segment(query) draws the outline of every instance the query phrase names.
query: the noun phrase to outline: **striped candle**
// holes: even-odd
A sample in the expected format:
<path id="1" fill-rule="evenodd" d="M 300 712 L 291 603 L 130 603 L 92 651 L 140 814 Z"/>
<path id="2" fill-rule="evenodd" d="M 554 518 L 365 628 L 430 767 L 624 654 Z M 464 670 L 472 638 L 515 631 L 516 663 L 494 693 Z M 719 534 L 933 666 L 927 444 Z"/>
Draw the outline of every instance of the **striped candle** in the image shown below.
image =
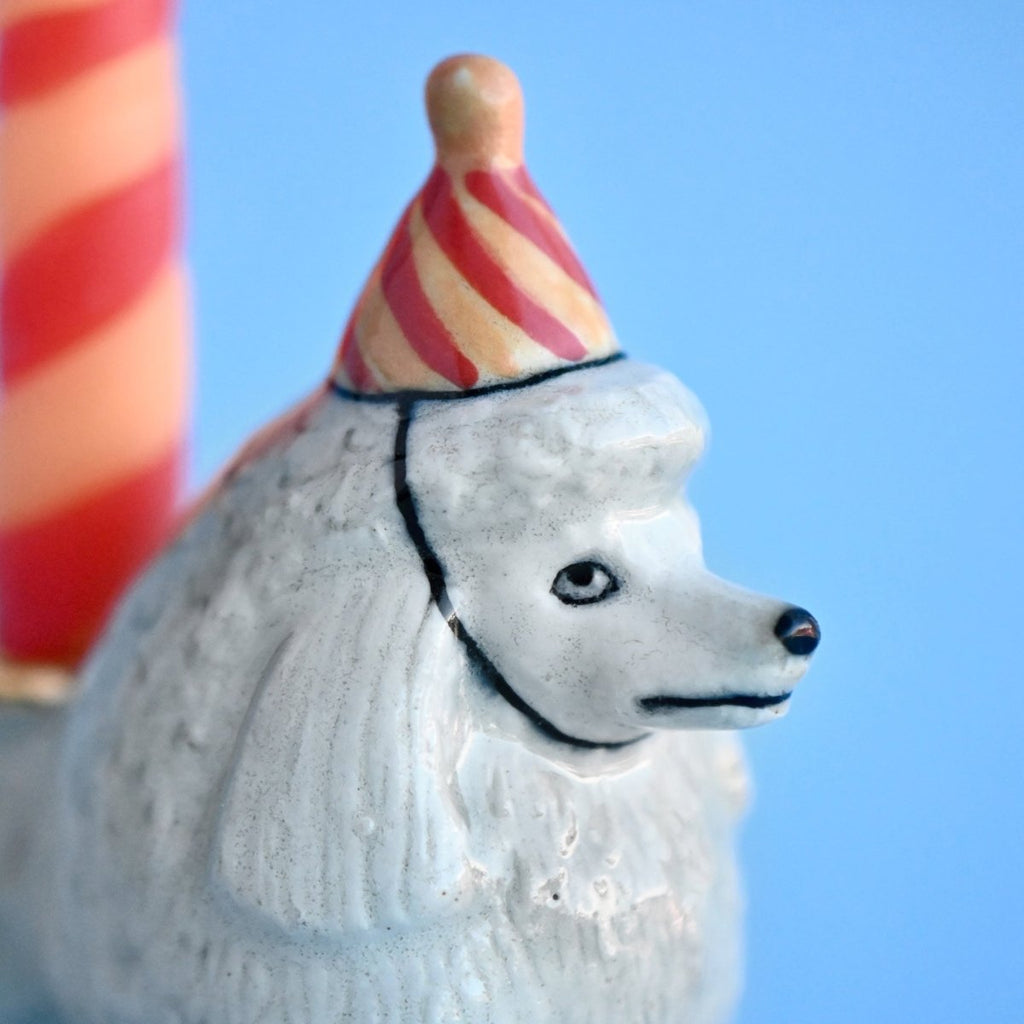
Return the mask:
<path id="1" fill-rule="evenodd" d="M 0 98 L 5 108 L 0 137 L 0 381 L 0 649 L 9 660 L 75 665 L 88 648 L 121 590 L 167 536 L 181 479 L 188 386 L 187 298 L 180 256 L 180 126 L 172 0 L 0 0 Z"/>

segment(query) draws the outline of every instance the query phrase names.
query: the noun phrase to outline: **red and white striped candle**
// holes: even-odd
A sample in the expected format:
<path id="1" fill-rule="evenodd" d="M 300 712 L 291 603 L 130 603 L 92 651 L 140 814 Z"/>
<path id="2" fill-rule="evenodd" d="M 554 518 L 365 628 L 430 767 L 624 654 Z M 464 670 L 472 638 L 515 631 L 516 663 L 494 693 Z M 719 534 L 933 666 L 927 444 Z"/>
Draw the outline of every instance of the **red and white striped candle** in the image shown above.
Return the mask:
<path id="1" fill-rule="evenodd" d="M 8 660 L 74 665 L 88 649 L 118 594 L 167 536 L 175 509 L 183 464 L 189 369 L 187 294 L 180 253 L 182 208 L 180 108 L 172 0 L 0 0 L 0 100 L 5 108 L 0 134 L 0 563 L 0 651 Z"/>

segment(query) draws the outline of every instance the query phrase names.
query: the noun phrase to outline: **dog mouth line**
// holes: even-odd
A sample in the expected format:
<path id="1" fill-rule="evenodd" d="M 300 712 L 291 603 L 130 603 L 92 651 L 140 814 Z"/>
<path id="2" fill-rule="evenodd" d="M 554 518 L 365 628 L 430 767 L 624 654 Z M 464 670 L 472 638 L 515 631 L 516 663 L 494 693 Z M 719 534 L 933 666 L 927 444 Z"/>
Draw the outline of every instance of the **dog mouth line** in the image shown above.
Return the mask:
<path id="1" fill-rule="evenodd" d="M 765 695 L 735 694 L 711 697 L 688 697 L 669 695 L 662 695 L 640 698 L 637 701 L 638 706 L 647 713 L 656 713 L 660 711 L 679 708 L 690 709 L 721 707 L 741 707 L 755 709 L 762 709 L 782 704 L 792 696 L 792 690 L 778 695 Z"/>

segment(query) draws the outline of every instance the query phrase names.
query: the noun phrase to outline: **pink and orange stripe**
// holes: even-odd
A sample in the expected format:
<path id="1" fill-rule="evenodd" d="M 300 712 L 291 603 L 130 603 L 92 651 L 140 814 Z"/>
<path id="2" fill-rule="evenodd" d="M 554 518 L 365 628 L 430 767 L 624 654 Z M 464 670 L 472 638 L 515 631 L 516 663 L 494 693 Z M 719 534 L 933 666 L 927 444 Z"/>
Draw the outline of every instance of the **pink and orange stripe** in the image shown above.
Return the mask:
<path id="1" fill-rule="evenodd" d="M 181 132 L 172 0 L 0 0 L 0 100 L 6 106 L 0 136 L 0 537 L 0 650 L 8 660 L 75 665 L 89 647 L 121 589 L 166 538 L 175 510 L 183 464 L 189 370 L 187 296 L 181 257 Z"/>
<path id="2" fill-rule="evenodd" d="M 408 390 L 459 391 L 524 378 L 556 368 L 602 358 L 615 352 L 618 344 L 594 289 L 553 213 L 532 182 L 522 162 L 522 97 L 515 76 L 503 65 L 484 57 L 460 56 L 440 64 L 427 85 L 427 106 L 437 149 L 437 165 L 404 214 L 358 302 L 344 334 L 334 373 L 334 383 L 347 390 L 370 394 Z"/>

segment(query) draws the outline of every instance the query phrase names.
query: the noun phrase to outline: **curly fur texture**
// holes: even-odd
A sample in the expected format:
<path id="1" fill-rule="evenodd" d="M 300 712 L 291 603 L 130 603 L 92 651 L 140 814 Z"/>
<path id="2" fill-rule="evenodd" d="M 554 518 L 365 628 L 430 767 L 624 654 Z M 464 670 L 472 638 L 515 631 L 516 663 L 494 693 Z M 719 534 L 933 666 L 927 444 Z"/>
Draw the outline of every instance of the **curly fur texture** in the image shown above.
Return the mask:
<path id="1" fill-rule="evenodd" d="M 88 668 L 64 747 L 55 915 L 46 944 L 52 984 L 69 1020 L 89 1024 L 334 1024 L 338 1022 L 719 1022 L 728 1014 L 738 980 L 738 900 L 731 834 L 745 791 L 742 763 L 729 733 L 660 731 L 622 749 L 573 749 L 547 738 L 481 680 L 437 608 L 394 499 L 395 406 L 347 402 L 325 393 L 260 444 L 222 483 L 174 546 L 134 589 Z M 608 367 L 516 393 L 424 409 L 410 440 L 411 474 L 426 523 L 458 575 L 466 570 L 449 549 L 460 530 L 477 545 L 497 542 L 512 561 L 531 562 L 528 521 L 553 532 L 565 516 L 546 517 L 549 507 L 593 508 L 631 483 L 630 515 L 643 519 L 695 459 L 703 427 L 695 405 L 669 377 Z M 504 663 L 503 619 L 479 624 L 481 642 Z M 631 729 L 597 708 L 580 727 Z M 549 602 L 550 569 L 542 566 L 535 592 Z M 455 577 L 457 599 L 471 600 L 474 582 Z M 553 681 L 541 671 L 522 685 L 542 689 Z M 494 533 L 495 517 L 515 531 Z"/>

